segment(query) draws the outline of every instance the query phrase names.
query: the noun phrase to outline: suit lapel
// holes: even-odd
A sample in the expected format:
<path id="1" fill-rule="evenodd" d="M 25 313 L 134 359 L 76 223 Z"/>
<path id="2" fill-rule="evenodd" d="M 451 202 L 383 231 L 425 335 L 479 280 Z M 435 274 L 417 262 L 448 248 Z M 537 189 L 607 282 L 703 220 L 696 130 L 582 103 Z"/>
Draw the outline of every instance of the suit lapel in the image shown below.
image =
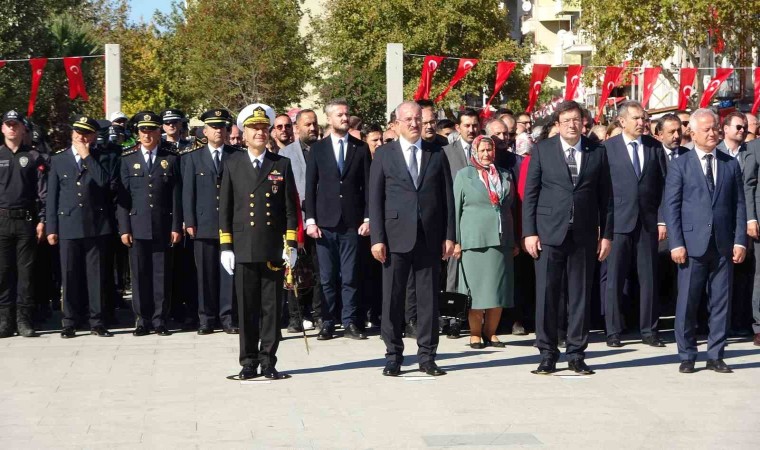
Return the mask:
<path id="1" fill-rule="evenodd" d="M 204 147 L 200 149 L 201 154 L 200 156 L 204 166 L 212 173 L 218 175 L 214 165 L 212 157 L 210 153 L 210 149 L 208 146 L 204 146 Z"/>
<path id="2" fill-rule="evenodd" d="M 356 151 L 356 147 L 354 143 L 353 143 L 348 139 L 348 135 L 346 135 L 346 141 L 344 163 L 343 171 L 341 174 L 341 179 L 344 179 L 349 170 L 350 165 Z"/>
<path id="3" fill-rule="evenodd" d="M 700 161 L 696 151 L 691 152 L 687 153 L 683 156 L 689 158 L 693 170 L 695 170 L 701 180 L 698 184 L 704 189 L 705 193 L 709 196 L 709 190 L 707 184 L 706 177 L 703 170 L 702 165 L 702 161 Z"/>
<path id="4" fill-rule="evenodd" d="M 417 182 L 418 189 L 422 184 L 426 170 L 428 166 L 431 157 L 431 153 L 426 142 L 422 140 L 422 148 L 419 150 L 422 152 L 420 166 L 418 176 L 418 184 Z"/>
<path id="5" fill-rule="evenodd" d="M 390 149 L 393 156 L 393 161 L 396 165 L 399 172 L 403 173 L 402 177 L 408 181 L 414 190 L 414 184 L 410 174 L 409 173 L 407 163 L 399 141 L 393 142 L 393 147 L 394 148 Z"/>
<path id="6" fill-rule="evenodd" d="M 716 164 L 717 179 L 716 182 L 715 191 L 712 198 L 712 204 L 714 205 L 718 197 L 722 187 L 726 181 L 727 173 L 725 168 L 726 164 L 718 158 L 718 155 L 715 156 Z"/>

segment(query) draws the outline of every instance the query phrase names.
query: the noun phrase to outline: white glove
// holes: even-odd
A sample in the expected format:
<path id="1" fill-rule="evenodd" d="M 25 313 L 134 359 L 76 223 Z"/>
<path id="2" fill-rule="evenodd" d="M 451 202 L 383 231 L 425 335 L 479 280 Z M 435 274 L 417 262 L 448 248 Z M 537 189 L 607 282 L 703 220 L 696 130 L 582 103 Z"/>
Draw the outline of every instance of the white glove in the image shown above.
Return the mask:
<path id="1" fill-rule="evenodd" d="M 229 250 L 221 251 L 221 256 L 220 260 L 222 266 L 228 274 L 233 275 L 234 271 L 235 261 L 235 257 L 234 252 Z"/>
<path id="2" fill-rule="evenodd" d="M 297 249 L 295 248 L 290 248 L 288 252 L 284 247 L 282 257 L 288 267 L 292 268 L 296 266 L 295 265 L 297 260 Z"/>

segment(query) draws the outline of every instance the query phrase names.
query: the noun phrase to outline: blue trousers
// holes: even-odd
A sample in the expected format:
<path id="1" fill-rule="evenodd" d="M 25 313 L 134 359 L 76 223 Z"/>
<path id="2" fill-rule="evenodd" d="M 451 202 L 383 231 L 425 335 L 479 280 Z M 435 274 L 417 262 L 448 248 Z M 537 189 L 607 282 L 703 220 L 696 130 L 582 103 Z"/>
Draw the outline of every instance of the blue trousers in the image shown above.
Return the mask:
<path id="1" fill-rule="evenodd" d="M 317 240 L 317 254 L 319 262 L 320 279 L 325 301 L 322 317 L 324 326 L 333 327 L 338 316 L 338 306 L 342 301 L 342 310 L 340 314 L 341 323 L 345 327 L 352 323 L 362 328 L 364 322 L 358 320 L 358 279 L 357 252 L 359 236 L 355 228 L 342 228 L 321 228 L 322 238 Z"/>

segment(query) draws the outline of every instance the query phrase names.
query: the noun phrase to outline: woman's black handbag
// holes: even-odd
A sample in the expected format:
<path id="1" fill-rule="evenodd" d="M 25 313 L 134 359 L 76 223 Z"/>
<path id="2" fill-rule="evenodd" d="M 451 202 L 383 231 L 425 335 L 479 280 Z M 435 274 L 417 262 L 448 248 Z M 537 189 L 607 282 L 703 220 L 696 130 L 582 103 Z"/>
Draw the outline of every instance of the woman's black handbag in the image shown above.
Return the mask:
<path id="1" fill-rule="evenodd" d="M 442 291 L 439 297 L 439 309 L 442 322 L 448 322 L 449 328 L 443 327 L 448 337 L 458 337 L 463 324 L 467 322 L 468 314 L 472 304 L 471 292 L 466 277 L 464 268 L 462 265 L 462 277 L 467 289 L 467 294 L 463 294 L 458 292 L 450 292 Z M 459 263 L 461 266 L 462 262 L 460 257 Z"/>

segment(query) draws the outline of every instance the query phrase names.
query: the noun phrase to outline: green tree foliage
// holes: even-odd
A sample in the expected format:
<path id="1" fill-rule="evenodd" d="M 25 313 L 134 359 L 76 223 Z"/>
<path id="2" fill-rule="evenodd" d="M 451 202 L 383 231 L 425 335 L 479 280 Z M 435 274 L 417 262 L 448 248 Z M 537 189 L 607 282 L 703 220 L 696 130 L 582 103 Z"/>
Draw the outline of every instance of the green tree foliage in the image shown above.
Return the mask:
<path id="1" fill-rule="evenodd" d="M 760 17 L 760 0 L 748 0 L 742 3 L 729 0 L 623 0 L 574 0 L 580 2 L 582 13 L 582 28 L 589 33 L 591 39 L 596 48 L 592 63 L 599 65 L 618 64 L 627 58 L 637 62 L 646 61 L 656 65 L 673 55 L 675 47 L 681 48 L 690 67 L 707 67 L 710 63 L 699 58 L 706 48 L 710 51 L 715 39 L 711 39 L 708 30 L 719 29 L 725 44 L 722 56 L 735 66 L 750 66 L 752 57 L 752 48 L 760 45 L 760 35 L 757 31 Z M 664 70 L 663 74 L 675 87 L 679 84 L 672 71 Z M 702 77 L 697 76 L 698 92 L 703 92 Z M 665 67 L 674 71 L 679 67 Z M 696 95 L 694 102 L 701 96 Z"/>
<path id="2" fill-rule="evenodd" d="M 362 2 L 351 0 L 336 0 L 326 3 L 326 14 L 312 22 L 315 34 L 315 49 L 323 79 L 317 86 L 322 100 L 339 97 L 349 99 L 354 112 L 369 121 L 383 122 L 385 113 L 385 45 L 390 42 L 403 43 L 405 53 L 477 58 L 484 60 L 510 60 L 524 62 L 529 59 L 530 48 L 519 46 L 509 38 L 509 29 L 506 19 L 506 11 L 500 8 L 499 0 L 459 0 L 437 1 L 387 0 L 380 2 Z M 446 98 L 440 106 L 458 106 L 465 94 L 479 95 L 484 85 L 489 95 L 494 82 L 495 64 L 482 61 Z M 524 107 L 527 100 L 524 96 L 526 81 L 518 66 L 502 91 L 512 107 Z M 404 98 L 412 98 L 418 82 L 423 58 L 407 56 L 404 61 L 405 86 Z M 448 60 L 443 63 L 434 76 L 430 97 L 434 97 L 444 89 L 456 70 L 458 61 Z"/>

